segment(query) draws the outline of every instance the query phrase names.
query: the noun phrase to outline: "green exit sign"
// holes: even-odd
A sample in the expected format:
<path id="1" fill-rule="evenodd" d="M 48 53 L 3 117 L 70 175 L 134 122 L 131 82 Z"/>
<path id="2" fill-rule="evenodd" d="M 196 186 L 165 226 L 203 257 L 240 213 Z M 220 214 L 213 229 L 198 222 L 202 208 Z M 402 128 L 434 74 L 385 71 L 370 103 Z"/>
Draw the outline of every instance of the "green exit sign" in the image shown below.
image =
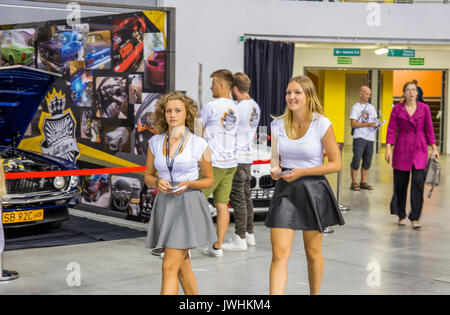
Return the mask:
<path id="1" fill-rule="evenodd" d="M 339 65 L 343 64 L 347 65 L 352 64 L 352 58 L 350 57 L 338 57 L 338 59 L 337 60 Z"/>
<path id="2" fill-rule="evenodd" d="M 339 48 L 335 48 L 334 51 L 334 56 L 360 56 L 360 49 L 353 49 Z"/>
<path id="3" fill-rule="evenodd" d="M 424 65 L 424 58 L 409 58 L 409 65 Z"/>
<path id="4" fill-rule="evenodd" d="M 413 49 L 389 49 L 388 54 L 388 56 L 393 57 L 415 57 L 415 50 Z"/>

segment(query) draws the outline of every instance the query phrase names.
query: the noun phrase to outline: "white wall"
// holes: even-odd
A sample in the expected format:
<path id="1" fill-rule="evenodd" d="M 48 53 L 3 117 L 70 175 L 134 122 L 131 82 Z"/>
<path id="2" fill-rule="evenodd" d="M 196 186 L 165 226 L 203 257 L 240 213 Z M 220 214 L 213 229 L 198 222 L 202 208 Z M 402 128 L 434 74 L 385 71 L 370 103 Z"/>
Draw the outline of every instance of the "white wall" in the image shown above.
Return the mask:
<path id="1" fill-rule="evenodd" d="M 176 88 L 187 91 L 190 96 L 197 98 L 198 63 L 204 64 L 203 82 L 203 102 L 210 98 L 209 88 L 210 84 L 209 73 L 220 68 L 227 68 L 234 72 L 243 70 L 244 44 L 238 40 L 242 34 L 276 35 L 296 38 L 315 37 L 334 37 L 379 39 L 418 42 L 425 42 L 432 40 L 450 39 L 450 5 L 436 4 L 380 4 L 380 26 L 369 26 L 366 21 L 368 16 L 374 10 L 368 11 L 368 3 L 340 3 L 264 0 L 161 0 L 162 5 L 176 8 Z"/>
<path id="2" fill-rule="evenodd" d="M 425 62 L 423 66 L 409 66 L 409 58 L 395 57 L 389 57 L 386 55 L 375 55 L 373 49 L 361 49 L 361 56 L 357 57 L 352 57 L 352 65 L 337 65 L 337 57 L 333 57 L 333 48 L 345 48 L 345 44 L 336 44 L 326 48 L 296 48 L 295 51 L 293 75 L 304 74 L 304 68 L 334 68 L 357 69 L 403 69 L 426 70 L 450 70 L 450 50 L 434 50 L 424 49 L 423 46 L 419 47 L 411 46 L 412 49 L 415 49 L 415 57 L 420 58 L 424 58 Z M 446 153 L 450 153 L 450 133 L 449 122 L 450 118 L 448 96 L 448 92 L 445 96 L 445 104 L 446 104 L 444 124 L 444 131 L 446 143 L 444 145 L 444 149 Z M 450 91 L 450 80 L 447 80 L 447 90 Z"/>
<path id="3" fill-rule="evenodd" d="M 438 4 L 380 4 L 373 8 L 367 3 L 339 3 L 265 0 L 161 0 L 163 6 L 176 7 L 176 89 L 186 90 L 188 95 L 198 100 L 198 63 L 203 63 L 203 86 L 202 103 L 211 99 L 209 74 L 220 68 L 227 68 L 234 72 L 243 70 L 244 58 L 244 43 L 239 41 L 239 37 L 245 34 L 254 34 L 261 38 L 272 39 L 283 38 L 287 40 L 332 40 L 343 42 L 352 42 L 354 37 L 365 42 L 402 43 L 450 43 L 450 5 Z M 427 58 L 425 67 L 448 68 L 449 54 L 440 52 L 435 56 L 440 59 Z M 312 66 L 315 60 L 320 60 L 315 67 L 337 66 L 335 59 L 326 52 L 323 56 L 304 62 Z M 370 26 L 366 20 L 377 21 L 371 18 L 378 7 L 379 11 L 379 26 Z M 408 61 L 395 58 L 387 61 L 395 68 Z M 354 58 L 354 65 L 368 67 L 363 55 L 361 59 Z M 447 127 L 447 143 L 450 143 L 450 132 Z M 302 56 L 302 60 L 313 56 Z M 300 64 L 297 58 L 296 65 Z M 421 57 L 420 52 L 416 56 Z"/>
<path id="4" fill-rule="evenodd" d="M 352 3 L 301 1 L 264 0 L 160 0 L 155 2 L 162 6 L 176 7 L 176 89 L 186 90 L 188 95 L 198 100 L 198 63 L 203 63 L 203 92 L 202 103 L 211 99 L 209 74 L 215 70 L 222 68 L 227 68 L 234 72 L 243 70 L 244 45 L 238 38 L 245 34 L 277 36 L 292 40 L 311 40 L 312 38 L 350 42 L 355 38 L 363 39 L 367 42 L 395 42 L 426 43 L 435 41 L 450 43 L 450 4 L 376 4 L 374 9 L 367 3 Z M 43 18 L 40 10 L 30 11 L 25 15 L 15 9 L 2 7 L 0 11 L 0 24 L 26 22 L 31 22 Z M 126 5 L 154 5 L 155 1 L 137 0 L 127 0 Z M 366 20 L 379 11 L 379 25 L 370 26 Z M 113 2 L 125 4 L 120 0 L 103 0 L 98 2 Z M 21 1 L 0 0 L 0 3 L 13 3 Z M 33 19 L 29 20 L 29 12 L 33 12 Z M 25 1 L 29 4 L 40 4 L 37 2 Z M 368 20 L 378 22 L 377 18 Z"/>

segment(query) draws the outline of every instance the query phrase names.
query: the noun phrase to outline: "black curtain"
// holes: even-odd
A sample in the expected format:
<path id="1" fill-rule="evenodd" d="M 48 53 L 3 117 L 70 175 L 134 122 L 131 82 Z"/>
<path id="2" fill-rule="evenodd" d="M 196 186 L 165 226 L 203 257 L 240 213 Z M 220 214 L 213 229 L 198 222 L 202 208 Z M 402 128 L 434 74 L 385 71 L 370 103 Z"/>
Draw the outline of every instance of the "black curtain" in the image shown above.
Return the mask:
<path id="1" fill-rule="evenodd" d="M 285 99 L 285 93 L 288 82 L 292 78 L 294 53 L 294 43 L 290 43 L 273 41 L 250 39 L 246 39 L 245 43 L 244 62 L 244 72 L 248 75 L 251 80 L 250 96 L 257 102 L 261 108 L 261 113 L 260 126 L 267 126 L 269 132 L 270 123 L 272 119 L 269 115 L 279 115 L 283 113 L 286 104 Z"/>

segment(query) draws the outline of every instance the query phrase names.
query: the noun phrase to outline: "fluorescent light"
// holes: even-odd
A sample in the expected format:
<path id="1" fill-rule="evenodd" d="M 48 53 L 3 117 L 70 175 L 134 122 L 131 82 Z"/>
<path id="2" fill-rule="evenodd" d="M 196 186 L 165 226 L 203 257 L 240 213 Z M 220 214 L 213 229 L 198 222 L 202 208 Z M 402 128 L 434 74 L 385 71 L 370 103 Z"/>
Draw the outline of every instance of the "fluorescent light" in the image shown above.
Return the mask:
<path id="1" fill-rule="evenodd" d="M 379 55 L 386 54 L 387 54 L 389 50 L 386 48 L 380 48 L 376 50 L 375 49 L 375 54 Z"/>

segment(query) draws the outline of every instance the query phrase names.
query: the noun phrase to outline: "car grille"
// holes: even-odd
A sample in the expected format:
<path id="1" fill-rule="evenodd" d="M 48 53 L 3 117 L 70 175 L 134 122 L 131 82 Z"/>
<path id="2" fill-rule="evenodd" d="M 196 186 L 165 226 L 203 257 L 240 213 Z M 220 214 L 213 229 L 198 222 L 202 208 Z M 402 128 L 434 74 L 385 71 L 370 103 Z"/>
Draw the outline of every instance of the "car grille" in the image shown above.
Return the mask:
<path id="1" fill-rule="evenodd" d="M 270 176 L 271 175 L 264 175 L 259 178 L 259 187 L 263 189 L 267 189 L 275 187 L 276 183 Z"/>
<path id="2" fill-rule="evenodd" d="M 250 188 L 252 189 L 256 187 L 256 182 L 257 182 L 256 178 L 252 176 L 250 184 Z"/>
<path id="3" fill-rule="evenodd" d="M 9 194 L 19 194 L 32 193 L 48 191 L 57 190 L 53 185 L 53 178 L 26 178 L 24 179 L 10 179 L 6 180 L 7 192 Z"/>
<path id="4" fill-rule="evenodd" d="M 253 189 L 251 192 L 251 199 L 252 197 L 253 201 L 258 200 L 268 200 L 272 199 L 274 193 L 274 189 Z"/>

